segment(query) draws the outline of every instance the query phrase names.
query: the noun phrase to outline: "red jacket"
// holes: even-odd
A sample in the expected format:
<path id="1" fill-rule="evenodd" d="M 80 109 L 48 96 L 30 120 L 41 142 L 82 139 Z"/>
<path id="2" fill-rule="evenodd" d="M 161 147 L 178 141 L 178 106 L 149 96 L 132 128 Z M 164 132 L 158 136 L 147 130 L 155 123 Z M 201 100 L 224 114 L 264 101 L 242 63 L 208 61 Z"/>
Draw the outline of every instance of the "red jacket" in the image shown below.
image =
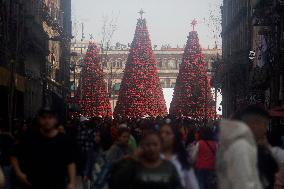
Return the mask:
<path id="1" fill-rule="evenodd" d="M 215 159 L 217 148 L 217 142 L 213 141 L 210 141 L 200 140 L 197 145 L 198 145 L 198 149 L 195 166 L 198 169 L 203 169 L 214 170 L 215 168 Z"/>

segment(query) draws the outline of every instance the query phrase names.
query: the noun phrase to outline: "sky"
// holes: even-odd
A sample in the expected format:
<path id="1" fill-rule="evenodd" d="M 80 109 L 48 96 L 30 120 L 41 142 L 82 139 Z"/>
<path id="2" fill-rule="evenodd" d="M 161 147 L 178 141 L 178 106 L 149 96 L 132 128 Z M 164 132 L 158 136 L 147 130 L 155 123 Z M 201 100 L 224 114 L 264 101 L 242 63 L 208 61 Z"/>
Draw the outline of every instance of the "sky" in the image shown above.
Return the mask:
<path id="1" fill-rule="evenodd" d="M 160 46 L 164 44 L 169 44 L 173 47 L 181 47 L 185 45 L 188 33 L 192 30 L 190 22 L 194 19 L 198 20 L 198 24 L 196 28 L 199 34 L 200 43 L 203 48 L 214 47 L 215 41 L 220 45 L 221 43 L 219 35 L 220 33 L 220 10 L 221 0 L 99 0 L 72 0 L 73 30 L 73 35 L 80 39 L 81 37 L 81 23 L 84 23 L 84 31 L 87 41 L 89 38 L 89 33 L 93 35 L 95 41 L 100 42 L 102 38 L 102 34 L 103 19 L 108 18 L 108 24 L 111 19 L 116 20 L 117 29 L 115 31 L 112 38 L 112 44 L 119 42 L 123 44 L 127 44 L 132 42 L 137 20 L 140 17 L 138 13 L 141 8 L 146 12 L 144 16 L 146 18 L 152 44 Z"/>

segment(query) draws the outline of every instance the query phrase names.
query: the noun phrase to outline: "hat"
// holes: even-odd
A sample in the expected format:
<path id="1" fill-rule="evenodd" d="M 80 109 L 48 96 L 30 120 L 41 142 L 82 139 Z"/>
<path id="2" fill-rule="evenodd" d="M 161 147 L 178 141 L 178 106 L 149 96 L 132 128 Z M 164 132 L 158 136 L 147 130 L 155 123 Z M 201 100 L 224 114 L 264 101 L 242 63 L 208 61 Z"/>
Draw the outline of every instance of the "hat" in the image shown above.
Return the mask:
<path id="1" fill-rule="evenodd" d="M 38 116 L 40 117 L 46 115 L 50 115 L 57 116 L 57 112 L 53 109 L 49 107 L 45 107 L 41 108 L 38 112 Z"/>

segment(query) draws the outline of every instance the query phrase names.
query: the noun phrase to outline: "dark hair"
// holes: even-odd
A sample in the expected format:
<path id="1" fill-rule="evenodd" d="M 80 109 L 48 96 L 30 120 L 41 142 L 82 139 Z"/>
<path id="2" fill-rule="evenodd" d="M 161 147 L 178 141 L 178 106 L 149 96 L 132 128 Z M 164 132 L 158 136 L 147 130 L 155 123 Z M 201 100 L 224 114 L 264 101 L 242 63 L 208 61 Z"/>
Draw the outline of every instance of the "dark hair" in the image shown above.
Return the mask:
<path id="1" fill-rule="evenodd" d="M 187 136 L 186 145 L 186 146 L 192 143 L 196 140 L 195 137 L 195 133 L 196 133 L 194 129 L 191 129 L 188 134 Z"/>
<path id="2" fill-rule="evenodd" d="M 232 117 L 233 120 L 236 120 L 243 121 L 243 118 L 246 116 L 257 116 L 267 119 L 271 118 L 270 117 L 269 113 L 263 108 L 260 107 L 255 105 L 253 105 L 246 107 L 246 108 L 236 112 Z"/>
<path id="3" fill-rule="evenodd" d="M 158 137 L 160 139 L 159 133 L 154 130 L 150 129 L 149 130 L 145 130 L 141 139 L 140 144 L 142 144 L 148 137 L 153 135 Z"/>
<path id="4" fill-rule="evenodd" d="M 181 134 L 178 132 L 177 128 L 172 126 L 173 125 L 168 124 L 164 124 L 160 126 L 160 129 L 165 126 L 166 126 L 170 127 L 174 134 L 175 135 L 174 140 L 173 152 L 178 155 L 177 156 L 177 157 L 182 166 L 182 169 L 190 169 L 191 167 L 190 163 L 188 161 L 188 154 L 183 143 L 182 142 Z"/>
<path id="5" fill-rule="evenodd" d="M 46 115 L 50 115 L 55 117 L 58 118 L 58 114 L 57 114 L 56 110 L 53 109 L 49 107 L 45 107 L 41 108 L 38 112 L 38 117 L 41 117 Z"/>
<path id="6" fill-rule="evenodd" d="M 207 127 L 209 126 L 202 128 L 200 131 L 200 138 L 203 140 L 214 140 L 214 134 L 213 127 Z"/>
<path id="7" fill-rule="evenodd" d="M 127 128 L 119 128 L 117 134 L 118 138 L 119 137 L 123 134 L 126 133 L 130 133 L 130 130 Z"/>

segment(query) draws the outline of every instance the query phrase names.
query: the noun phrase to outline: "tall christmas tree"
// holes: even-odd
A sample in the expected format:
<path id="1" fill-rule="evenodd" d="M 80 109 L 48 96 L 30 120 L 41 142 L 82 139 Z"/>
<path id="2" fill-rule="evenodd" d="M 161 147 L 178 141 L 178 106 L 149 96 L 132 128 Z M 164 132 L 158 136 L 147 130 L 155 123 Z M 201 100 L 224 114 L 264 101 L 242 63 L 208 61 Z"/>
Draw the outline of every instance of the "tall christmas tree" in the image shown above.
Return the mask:
<path id="1" fill-rule="evenodd" d="M 104 80 L 104 76 L 103 71 L 100 64 L 99 49 L 95 43 L 90 43 L 84 60 L 84 65 L 81 72 L 81 77 L 80 81 L 79 88 L 75 97 L 76 101 L 80 108 L 80 112 L 83 116 L 91 118 L 94 117 L 107 117 L 112 116 L 111 107 L 108 94 L 107 95 L 106 84 Z"/>
<path id="2" fill-rule="evenodd" d="M 177 79 L 172 102 L 170 108 L 170 114 L 180 117 L 186 117 L 198 121 L 209 120 L 214 118 L 215 112 L 213 105 L 212 107 L 213 101 L 212 94 L 210 88 L 210 83 L 207 76 L 207 70 L 205 60 L 200 47 L 198 35 L 194 28 L 196 24 L 196 20 L 192 23 L 193 29 L 189 34 L 186 46 L 184 52 L 182 61 Z"/>
<path id="3" fill-rule="evenodd" d="M 141 14 L 141 18 L 138 19 L 134 39 L 132 43 L 125 70 L 119 94 L 117 105 L 115 109 L 114 115 L 118 116 L 134 118 L 148 116 L 153 117 L 167 115 L 167 111 L 158 73 L 156 60 L 155 60 L 148 31 L 146 24 L 146 20 L 142 18 L 143 13 L 142 9 L 139 13 Z"/>

